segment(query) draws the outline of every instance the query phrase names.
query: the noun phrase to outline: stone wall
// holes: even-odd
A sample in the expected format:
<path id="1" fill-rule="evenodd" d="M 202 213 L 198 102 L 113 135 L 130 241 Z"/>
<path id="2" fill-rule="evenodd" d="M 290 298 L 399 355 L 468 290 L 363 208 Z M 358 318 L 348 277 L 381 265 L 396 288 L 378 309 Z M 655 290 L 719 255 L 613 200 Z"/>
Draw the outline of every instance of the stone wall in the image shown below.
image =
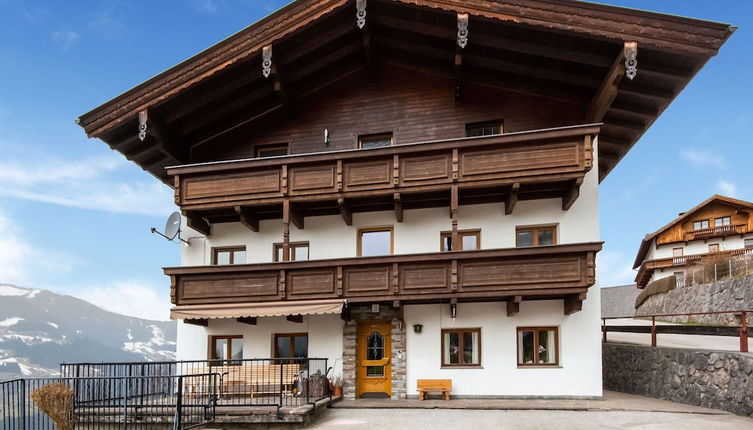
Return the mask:
<path id="1" fill-rule="evenodd" d="M 636 315 L 666 314 L 698 312 L 710 312 L 728 310 L 748 310 L 753 309 L 753 276 L 745 276 L 712 283 L 697 285 L 675 289 L 666 293 L 659 294 L 649 297 L 636 311 Z M 688 317 L 673 317 L 661 318 L 674 322 L 696 322 L 714 324 L 739 325 L 739 317 L 727 313 L 727 315 L 704 315 Z M 748 324 L 753 324 L 753 315 L 748 315 Z"/>
<path id="2" fill-rule="evenodd" d="M 616 317 L 629 316 L 634 314 L 635 310 L 634 306 L 636 298 L 642 291 L 634 284 L 610 287 L 602 287 L 600 291 L 601 293 L 601 313 L 602 317 Z"/>
<path id="3" fill-rule="evenodd" d="M 741 416 L 753 417 L 753 355 L 733 352 L 694 350 L 605 343 L 603 347 L 603 381 L 605 389 L 633 394 L 645 395 L 650 397 L 699 406 L 725 410 Z"/>
<path id="4" fill-rule="evenodd" d="M 359 321 L 391 321 L 391 346 L 392 350 L 391 369 L 391 387 L 393 399 L 404 399 L 406 395 L 406 345 L 405 328 L 400 310 L 381 304 L 379 313 L 371 313 L 371 306 L 351 307 L 351 320 L 346 323 L 343 330 L 343 398 L 348 399 L 355 399 L 356 389 L 357 334 L 357 325 Z"/>

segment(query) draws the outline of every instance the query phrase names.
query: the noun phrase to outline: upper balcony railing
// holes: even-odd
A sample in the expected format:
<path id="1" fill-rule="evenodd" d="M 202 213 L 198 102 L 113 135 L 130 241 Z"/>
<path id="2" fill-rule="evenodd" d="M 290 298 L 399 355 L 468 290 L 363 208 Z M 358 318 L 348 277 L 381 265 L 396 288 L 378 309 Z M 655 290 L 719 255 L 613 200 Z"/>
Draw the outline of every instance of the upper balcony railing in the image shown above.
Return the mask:
<path id="1" fill-rule="evenodd" d="M 352 212 L 390 208 L 394 199 L 408 208 L 447 205 L 452 185 L 460 188 L 460 204 L 489 201 L 502 201 L 503 196 L 511 196 L 513 201 L 538 198 L 563 198 L 563 208 L 568 208 L 578 196 L 578 188 L 593 164 L 592 140 L 600 130 L 600 124 L 592 124 L 481 137 L 463 138 L 398 145 L 383 148 L 361 149 L 228 161 L 169 167 L 167 172 L 174 177 L 176 203 L 187 213 L 196 213 L 210 222 L 214 216 L 219 223 L 243 212 L 259 219 L 281 217 L 281 204 L 286 200 L 306 216 L 315 215 L 317 211 L 337 213 L 337 209 L 347 205 Z"/>
<path id="2" fill-rule="evenodd" d="M 748 232 L 747 225 L 743 224 L 737 225 L 729 225 L 692 230 L 685 233 L 685 240 L 689 241 L 690 240 L 701 239 L 720 236 L 726 236 L 738 234 L 743 234 Z"/>

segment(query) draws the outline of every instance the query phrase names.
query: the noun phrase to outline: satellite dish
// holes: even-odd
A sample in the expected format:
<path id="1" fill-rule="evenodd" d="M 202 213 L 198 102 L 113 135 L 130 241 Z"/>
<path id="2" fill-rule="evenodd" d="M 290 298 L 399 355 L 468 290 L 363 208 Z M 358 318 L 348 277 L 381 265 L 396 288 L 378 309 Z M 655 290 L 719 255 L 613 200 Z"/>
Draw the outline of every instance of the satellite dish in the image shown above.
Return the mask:
<path id="1" fill-rule="evenodd" d="M 165 232 L 164 234 L 160 232 L 154 227 L 151 228 L 151 233 L 159 235 L 170 241 L 174 242 L 176 238 L 181 242 L 183 242 L 186 246 L 190 245 L 189 241 L 185 240 L 180 237 L 181 229 L 181 222 L 182 220 L 180 212 L 175 211 L 169 216 L 165 226 Z"/>
<path id="2" fill-rule="evenodd" d="M 166 223 L 165 230 L 165 235 L 170 241 L 174 240 L 176 236 L 180 233 L 181 229 L 181 217 L 180 213 L 176 211 L 171 214 L 168 219 Z"/>

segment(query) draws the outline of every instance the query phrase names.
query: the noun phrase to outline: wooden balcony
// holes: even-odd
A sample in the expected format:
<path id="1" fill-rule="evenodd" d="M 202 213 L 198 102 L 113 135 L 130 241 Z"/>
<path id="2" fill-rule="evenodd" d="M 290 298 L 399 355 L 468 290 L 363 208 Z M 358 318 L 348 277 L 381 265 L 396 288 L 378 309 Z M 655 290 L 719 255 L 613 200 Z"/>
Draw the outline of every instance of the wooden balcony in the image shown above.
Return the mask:
<path id="1" fill-rule="evenodd" d="M 592 138 L 599 132 L 600 125 L 586 125 L 489 136 L 397 145 L 390 147 L 219 162 L 173 167 L 166 169 L 174 178 L 176 204 L 180 206 L 193 225 L 204 226 L 200 231 L 209 234 L 210 223 L 240 221 L 258 230 L 258 219 L 282 218 L 284 201 L 301 217 L 339 213 L 347 220 L 347 215 L 354 212 L 394 209 L 399 214 L 405 209 L 450 205 L 453 186 L 457 192 L 459 204 L 506 201 L 506 213 L 511 213 L 517 199 L 561 198 L 563 209 L 568 209 L 578 196 L 578 189 L 593 162 Z"/>
<path id="2" fill-rule="evenodd" d="M 636 276 L 636 282 L 640 288 L 645 287 L 654 271 L 657 269 L 685 267 L 689 266 L 717 258 L 728 258 L 743 255 L 753 255 L 753 249 L 749 248 L 743 248 L 734 250 L 685 255 L 681 256 L 647 260 L 642 264 Z"/>
<path id="3" fill-rule="evenodd" d="M 730 225 L 693 230 L 685 233 L 685 240 L 687 241 L 699 239 L 706 239 L 716 237 L 722 237 L 748 233 L 749 231 L 747 224 L 740 224 L 738 225 Z"/>
<path id="4" fill-rule="evenodd" d="M 524 299 L 543 299 L 566 298 L 575 312 L 594 282 L 595 266 L 595 255 L 601 248 L 601 242 L 551 246 L 401 255 L 222 266 L 200 266 L 165 268 L 163 272 L 171 277 L 171 301 L 176 305 L 230 303 L 343 298 L 353 303 L 463 301 L 499 299 L 512 299 L 515 305 Z"/>

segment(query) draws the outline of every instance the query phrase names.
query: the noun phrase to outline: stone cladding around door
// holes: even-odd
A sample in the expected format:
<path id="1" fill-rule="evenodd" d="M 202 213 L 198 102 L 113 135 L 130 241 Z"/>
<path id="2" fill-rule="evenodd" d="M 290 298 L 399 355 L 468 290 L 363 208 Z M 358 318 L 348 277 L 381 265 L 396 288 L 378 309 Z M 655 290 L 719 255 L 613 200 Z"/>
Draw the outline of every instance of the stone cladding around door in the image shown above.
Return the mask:
<path id="1" fill-rule="evenodd" d="M 392 399 L 406 399 L 406 362 L 407 356 L 405 327 L 400 310 L 387 305 L 380 305 L 380 313 L 372 312 L 371 306 L 354 306 L 351 310 L 351 320 L 346 323 L 343 330 L 343 398 L 348 399 L 355 399 L 356 387 L 357 325 L 359 321 L 391 321 L 392 356 L 391 361 L 391 379 Z"/>

